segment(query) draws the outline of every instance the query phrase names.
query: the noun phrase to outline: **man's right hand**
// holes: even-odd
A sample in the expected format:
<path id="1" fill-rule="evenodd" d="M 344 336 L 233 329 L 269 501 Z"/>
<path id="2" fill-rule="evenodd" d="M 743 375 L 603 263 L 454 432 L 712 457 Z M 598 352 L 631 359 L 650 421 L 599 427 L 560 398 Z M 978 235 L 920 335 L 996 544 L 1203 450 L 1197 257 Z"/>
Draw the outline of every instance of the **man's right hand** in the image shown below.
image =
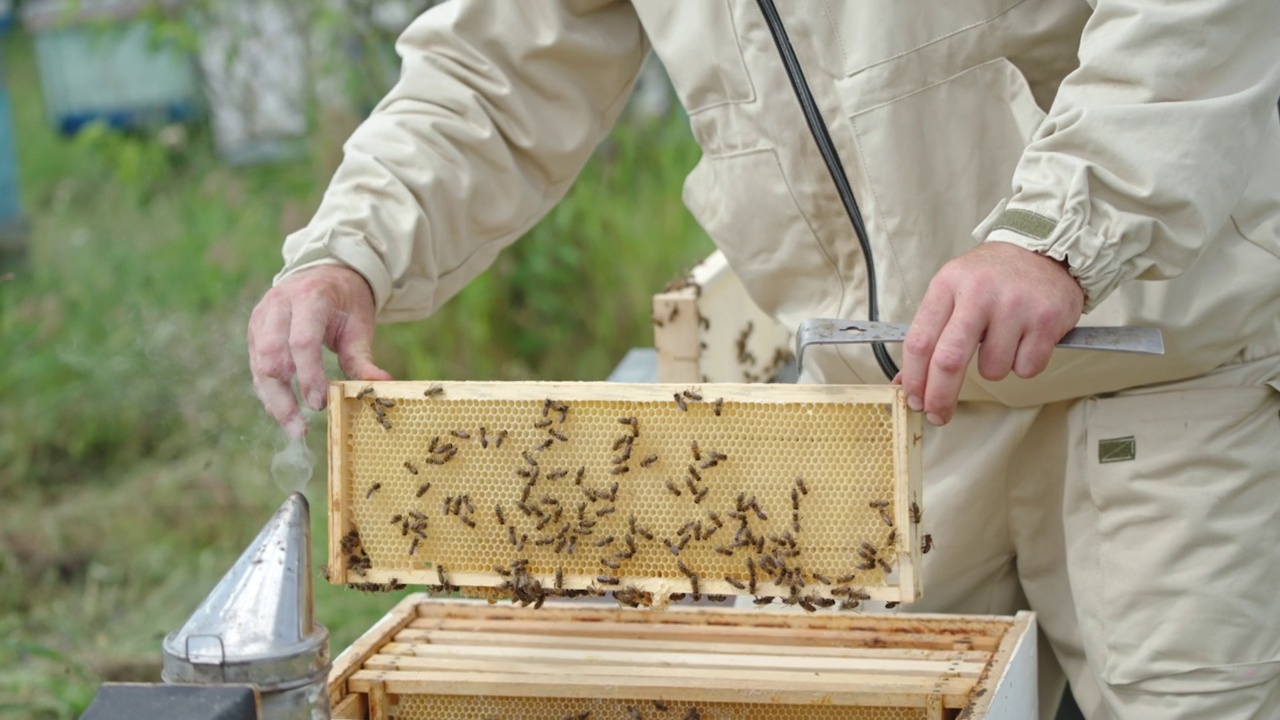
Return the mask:
<path id="1" fill-rule="evenodd" d="M 327 347 L 337 355 L 340 367 L 347 378 L 367 380 L 392 380 L 391 376 L 373 363 L 371 347 L 375 325 L 374 295 L 363 276 L 346 266 L 326 265 L 305 270 L 290 276 L 267 292 L 252 312 L 248 327 L 248 347 L 255 391 L 267 412 L 295 439 L 303 436 L 306 429 L 291 384 L 296 373 L 300 396 L 313 409 L 322 410 L 326 402 L 326 382 L 322 362 L 322 347 Z"/>

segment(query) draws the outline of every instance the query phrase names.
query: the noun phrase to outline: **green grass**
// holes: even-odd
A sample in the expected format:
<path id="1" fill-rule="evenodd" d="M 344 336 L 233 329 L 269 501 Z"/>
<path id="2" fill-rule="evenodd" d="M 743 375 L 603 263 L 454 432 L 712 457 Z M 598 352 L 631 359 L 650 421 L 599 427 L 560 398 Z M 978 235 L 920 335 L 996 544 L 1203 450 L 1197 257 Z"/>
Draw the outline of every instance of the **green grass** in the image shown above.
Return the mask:
<path id="1" fill-rule="evenodd" d="M 341 136 L 321 127 L 310 140 L 313 156 L 289 164 L 237 169 L 220 165 L 199 129 L 176 151 L 146 139 L 98 131 L 69 142 L 45 127 L 30 43 L 20 37 L 5 49 L 26 210 L 33 225 L 27 260 L 0 259 L 0 274 L 12 271 L 15 279 L 0 284 L 0 706 L 0 718 L 75 718 L 102 680 L 158 680 L 160 638 L 180 625 L 283 499 L 268 470 L 284 437 L 263 415 L 252 393 L 244 341 L 246 317 L 278 268 L 281 238 L 307 220 L 325 185 Z M 711 246 L 679 203 L 679 186 L 698 155 L 682 117 L 651 124 L 625 123 L 616 129 L 559 207 L 436 316 L 424 322 L 380 328 L 376 349 L 378 361 L 400 378 L 513 379 L 596 379 L 604 377 L 629 347 L 651 344 L 649 298 L 664 282 L 709 252 Z M 317 584 L 317 617 L 331 629 L 335 655 L 395 602 L 399 595 L 373 596 Z M 310 483 L 317 564 L 324 558 L 322 469 Z M 323 432 L 310 433 L 316 458 L 324 458 Z"/>

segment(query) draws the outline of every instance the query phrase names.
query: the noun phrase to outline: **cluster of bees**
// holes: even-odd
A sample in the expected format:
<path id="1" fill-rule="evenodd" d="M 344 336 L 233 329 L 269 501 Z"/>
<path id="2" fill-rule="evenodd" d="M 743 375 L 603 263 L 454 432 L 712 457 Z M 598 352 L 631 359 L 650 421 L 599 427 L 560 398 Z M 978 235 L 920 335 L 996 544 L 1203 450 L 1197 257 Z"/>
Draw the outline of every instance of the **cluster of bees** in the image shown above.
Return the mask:
<path id="1" fill-rule="evenodd" d="M 644 720 L 645 716 L 640 706 L 634 705 L 628 705 L 625 709 L 627 720 Z M 696 706 L 690 706 L 683 716 L 683 720 L 702 720 L 702 715 Z M 560 720 L 591 720 L 592 714 L 590 710 L 579 713 L 565 715 Z M 664 700 L 652 700 L 653 711 L 666 714 L 671 708 Z"/>
<path id="2" fill-rule="evenodd" d="M 794 360 L 794 355 L 788 347 L 777 347 L 769 361 L 757 371 L 758 360 L 749 349 L 749 339 L 754 330 L 754 323 L 749 319 L 737 336 L 735 342 L 736 358 L 742 373 L 743 381 L 749 383 L 767 382 L 775 378 L 781 372 L 783 368 Z"/>
<path id="3" fill-rule="evenodd" d="M 756 497 L 738 492 L 731 510 L 700 509 L 701 516 L 686 522 L 672 536 L 659 538 L 632 514 L 627 516 L 625 533 L 608 534 L 598 525 L 617 513 L 618 480 L 601 487 L 586 482 L 587 468 L 550 467 L 540 454 L 570 438 L 561 430 L 570 412 L 569 404 L 547 398 L 533 427 L 547 436 L 530 449 L 523 450 L 514 473 L 522 482 L 518 500 L 506 507 L 500 502 L 494 505 L 491 515 L 515 553 L 524 553 L 527 547 L 547 548 L 557 555 L 576 555 L 582 552 L 599 553 L 600 572 L 585 589 L 564 588 L 564 567 L 556 567 L 553 581 L 548 584 L 530 572 L 530 561 L 525 557 L 492 568 L 502 579 L 496 588 L 478 590 L 492 600 L 503 596 L 525 606 L 541 607 L 547 598 L 612 595 L 621 606 L 648 607 L 662 601 L 702 600 L 705 580 L 681 555 L 691 543 L 703 543 L 720 556 L 742 558 L 742 572 L 722 576 L 724 583 L 755 597 L 757 606 L 779 601 L 811 612 L 821 608 L 855 609 L 871 595 L 855 584 L 857 573 L 880 570 L 889 574 L 898 536 L 888 499 L 869 502 L 889 529 L 882 548 L 864 539 L 855 551 L 859 559 L 851 572 L 834 578 L 805 568 L 801 561 L 801 507 L 811 489 L 801 476 L 790 490 L 790 526 L 778 534 L 758 528 L 771 517 Z M 658 543 L 676 558 L 676 567 L 689 583 L 690 593 L 672 593 L 659 598 L 637 585 L 623 585 L 620 577 L 623 564 L 637 554 L 639 543 Z M 696 439 L 689 444 L 690 458 L 680 483 L 668 477 L 664 483 L 667 492 L 701 505 L 711 486 L 703 477 L 730 460 L 727 454 L 700 446 Z M 615 477 L 629 473 L 634 465 L 645 470 L 658 462 L 658 454 L 632 454 L 641 435 L 640 421 L 632 415 L 616 418 L 623 429 L 613 442 L 608 474 Z M 407 540 L 407 555 L 414 556 L 427 536 L 428 517 L 415 508 L 389 518 Z M 469 494 L 447 496 L 441 505 L 442 516 L 453 516 L 469 528 L 477 528 L 477 509 Z M 443 465 L 459 453 L 456 442 L 437 435 L 428 446 L 425 463 Z M 371 565 L 353 530 L 354 547 L 343 547 L 349 567 L 360 576 Z M 541 492 L 539 484 L 569 478 L 580 499 L 564 498 L 565 484 L 558 493 Z M 500 447 L 509 431 L 492 432 L 481 426 L 476 433 L 482 448 Z M 698 389 L 674 393 L 673 400 L 679 410 L 688 412 L 691 404 L 704 402 Z M 437 592 L 453 592 L 443 567 L 437 565 Z M 780 595 L 758 595 L 758 586 L 769 583 L 786 591 Z M 447 434 L 456 440 L 472 440 L 472 431 L 456 428 Z M 910 520 L 917 524 L 922 520 L 917 502 L 910 503 Z M 414 497 L 421 499 L 432 487 L 429 480 L 421 482 Z M 444 390 L 435 384 L 423 394 L 429 398 L 441 397 Z M 723 398 L 708 404 L 716 417 L 722 414 Z M 413 477 L 422 472 L 412 459 L 403 464 Z M 366 500 L 381 488 L 381 483 L 373 483 L 365 493 Z M 706 594 L 712 603 L 728 599 L 724 595 Z M 930 551 L 933 539 L 925 534 L 923 551 Z M 371 398 L 370 407 L 388 407 Z M 520 531 L 518 521 L 531 532 Z"/>

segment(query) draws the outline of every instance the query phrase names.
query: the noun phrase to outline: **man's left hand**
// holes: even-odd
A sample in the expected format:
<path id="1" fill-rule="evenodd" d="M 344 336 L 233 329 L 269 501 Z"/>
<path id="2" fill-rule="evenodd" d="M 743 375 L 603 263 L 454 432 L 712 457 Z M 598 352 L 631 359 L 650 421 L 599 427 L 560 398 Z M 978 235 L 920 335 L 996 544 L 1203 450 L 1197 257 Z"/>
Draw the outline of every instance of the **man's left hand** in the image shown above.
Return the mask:
<path id="1" fill-rule="evenodd" d="M 1021 378 L 1031 378 L 1043 371 L 1057 342 L 1076 325 L 1082 314 L 1085 293 L 1063 263 L 1012 244 L 990 241 L 945 264 L 933 278 L 905 339 L 903 368 L 899 376 L 912 410 L 924 411 L 930 424 L 942 425 L 951 420 L 968 365 L 977 351 L 979 373 L 991 382 L 1005 378 L 1011 370 Z"/>

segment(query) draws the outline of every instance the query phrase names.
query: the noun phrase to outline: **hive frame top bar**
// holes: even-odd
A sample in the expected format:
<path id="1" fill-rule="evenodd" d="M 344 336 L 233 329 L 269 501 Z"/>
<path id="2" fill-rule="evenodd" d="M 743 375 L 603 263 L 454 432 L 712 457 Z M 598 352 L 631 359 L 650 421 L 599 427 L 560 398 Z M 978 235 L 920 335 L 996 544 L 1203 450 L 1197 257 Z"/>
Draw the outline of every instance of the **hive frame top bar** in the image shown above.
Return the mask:
<path id="1" fill-rule="evenodd" d="M 609 401 L 671 401 L 673 394 L 689 389 L 704 388 L 707 402 L 719 397 L 741 401 L 785 402 L 905 403 L 901 387 L 892 385 L 807 385 L 740 383 L 679 384 L 593 382 L 564 382 L 536 381 L 526 382 L 470 381 L 441 382 L 431 381 L 390 381 L 386 382 L 336 381 L 329 385 L 339 393 L 338 398 L 356 398 L 365 388 L 371 388 L 377 396 L 395 399 L 420 399 L 433 387 L 442 388 L 447 399 L 464 399 L 541 400 L 548 398 L 567 401 L 582 400 Z"/>
<path id="2" fill-rule="evenodd" d="M 593 431 L 599 434 L 601 421 L 609 425 L 613 432 L 621 432 L 611 412 L 602 412 L 602 404 L 630 404 L 644 423 L 647 412 L 664 413 L 667 419 L 657 422 L 676 423 L 677 430 L 685 417 L 674 409 L 683 402 L 677 398 L 688 391 L 702 397 L 702 402 L 688 401 L 690 422 L 700 413 L 704 422 L 730 422 L 729 430 L 735 430 L 734 422 L 749 422 L 744 415 L 740 421 L 732 420 L 734 407 L 768 423 L 772 422 L 769 406 L 776 405 L 796 422 L 803 424 L 804 418 L 815 413 L 823 418 L 830 412 L 844 413 L 848 410 L 836 410 L 831 406 L 866 406 L 865 410 L 851 409 L 856 413 L 878 412 L 874 408 L 882 408 L 887 422 L 894 428 L 892 446 L 885 445 L 883 451 L 892 455 L 895 476 L 876 497 L 895 497 L 894 503 L 887 511 L 879 510 L 889 527 L 881 527 L 882 533 L 893 527 L 901 528 L 895 556 L 889 560 L 897 565 L 893 580 L 872 578 L 865 589 L 874 599 L 910 602 L 918 598 L 921 591 L 919 573 L 921 528 L 918 522 L 913 522 L 908 514 L 908 506 L 920 501 L 920 431 L 918 414 L 907 411 L 901 388 L 895 386 L 833 385 L 697 384 L 633 384 L 602 382 L 476 382 L 395 381 L 387 382 L 342 381 L 330 384 L 330 555 L 332 582 L 366 584 L 403 582 L 412 584 L 437 585 L 434 564 L 448 564 L 450 581 L 444 585 L 460 585 L 470 588 L 499 588 L 502 578 L 488 566 L 464 569 L 445 562 L 447 554 L 436 557 L 427 552 L 416 555 L 400 547 L 393 558 L 384 550 L 370 549 L 369 555 L 376 562 L 353 575 L 347 561 L 351 555 L 341 548 L 341 539 L 353 530 L 372 533 L 373 542 L 385 544 L 392 541 L 388 536 L 391 526 L 382 518 L 407 511 L 403 498 L 413 498 L 412 488 L 405 496 L 404 486 L 411 481 L 414 488 L 429 473 L 439 472 L 416 461 L 423 475 L 414 472 L 412 477 L 400 470 L 401 477 L 393 477 L 389 470 L 399 466 L 408 455 L 401 449 L 376 450 L 380 443 L 398 443 L 397 447 L 425 445 L 421 438 L 439 434 L 447 442 L 449 423 L 423 430 L 424 413 L 450 414 L 451 401 L 464 401 L 458 408 L 523 406 L 522 413 L 532 416 L 529 407 L 543 408 L 543 402 L 588 403 L 580 412 L 595 412 Z M 681 588 L 682 579 L 663 576 L 660 568 L 654 576 L 653 562 L 636 560 L 651 570 L 628 573 L 625 568 L 616 574 L 625 586 L 630 584 L 658 595 L 662 593 L 688 592 L 688 588 Z M 456 509 L 451 517 L 447 509 L 441 517 L 439 501 L 419 494 L 422 503 L 413 505 L 421 512 L 432 516 L 428 534 L 448 524 L 456 525 L 459 519 Z M 492 479 L 486 501 L 476 494 L 476 519 L 485 524 L 484 513 L 493 514 L 493 501 L 498 498 L 510 515 L 514 498 L 495 497 L 492 492 Z M 375 398 L 391 401 L 406 401 L 387 406 L 386 417 L 398 424 L 394 430 L 386 426 L 386 433 L 374 423 L 371 401 Z M 564 588 L 580 589 L 586 587 L 595 578 L 596 572 L 574 572 L 566 563 Z M 479 447 L 474 439 L 458 443 L 460 462 L 493 463 L 488 459 L 482 459 Z M 710 579 L 703 577 L 703 593 L 735 594 L 728 580 Z M 737 469 L 724 476 L 724 491 L 713 490 L 711 497 L 739 490 L 730 479 L 737 473 L 751 473 L 740 464 Z M 813 518 L 825 517 L 834 512 L 847 513 L 851 509 L 832 510 L 823 505 L 827 500 L 814 500 L 818 505 L 808 505 Z M 627 482 L 650 477 L 657 467 L 645 471 L 638 465 L 623 480 L 623 495 L 627 494 Z M 455 495 L 457 481 L 444 478 L 433 493 Z M 789 516 L 791 509 L 783 499 L 768 506 L 771 515 Z M 719 399 L 725 401 L 725 419 L 710 420 L 711 409 Z M 762 594 L 778 596 L 778 586 L 761 579 Z M 358 468 L 371 462 L 378 464 L 380 475 L 361 474 Z M 838 465 L 846 455 L 832 455 L 825 450 L 811 457 L 832 457 Z M 588 422 L 587 417 L 570 413 L 570 424 Z M 373 486 L 388 478 L 390 483 L 375 496 Z M 619 518 L 628 513 L 626 502 L 619 499 Z M 852 556 L 858 545 L 854 543 L 839 552 Z M 648 454 L 650 450 L 640 450 L 641 441 L 637 441 L 637 460 Z M 419 433 L 410 439 L 393 439 L 396 434 Z M 439 410 L 427 411 L 433 401 L 443 403 Z M 490 532 L 507 530 L 496 526 L 478 530 Z M 830 556 L 832 546 L 824 545 L 820 553 Z M 841 484 L 828 484 L 828 492 L 836 492 Z M 545 568 L 538 577 L 545 582 L 549 580 Z M 545 462 L 560 463 L 549 459 L 556 451 L 551 449 Z M 835 527 L 825 523 L 805 527 Z M 650 494 L 646 501 L 651 507 L 655 499 Z M 832 530 L 818 530 L 819 535 L 831 534 Z M 458 467 L 456 462 L 449 466 L 451 474 Z M 603 475 L 601 482 L 608 483 L 613 479 Z M 529 529 L 531 547 L 534 539 L 533 529 Z M 650 442 L 653 436 L 646 433 L 644 443 Z M 613 518 L 605 518 L 600 521 L 602 526 Z M 539 493 L 544 492 L 548 486 L 540 485 Z M 565 453 L 586 451 L 573 451 L 565 445 Z M 691 506 L 684 510 L 696 511 L 700 509 Z M 877 512 L 863 508 L 863 514 Z M 682 468 L 686 461 L 674 462 Z M 396 529 L 397 543 L 402 533 Z M 761 495 L 762 505 L 766 502 L 765 495 Z M 669 451 L 663 454 L 664 461 L 669 455 Z M 864 507 L 866 500 L 856 503 Z M 471 452 L 472 461 L 465 460 Z M 821 442 L 811 444 L 821 448 Z M 805 565 L 811 571 L 815 566 Z"/>

